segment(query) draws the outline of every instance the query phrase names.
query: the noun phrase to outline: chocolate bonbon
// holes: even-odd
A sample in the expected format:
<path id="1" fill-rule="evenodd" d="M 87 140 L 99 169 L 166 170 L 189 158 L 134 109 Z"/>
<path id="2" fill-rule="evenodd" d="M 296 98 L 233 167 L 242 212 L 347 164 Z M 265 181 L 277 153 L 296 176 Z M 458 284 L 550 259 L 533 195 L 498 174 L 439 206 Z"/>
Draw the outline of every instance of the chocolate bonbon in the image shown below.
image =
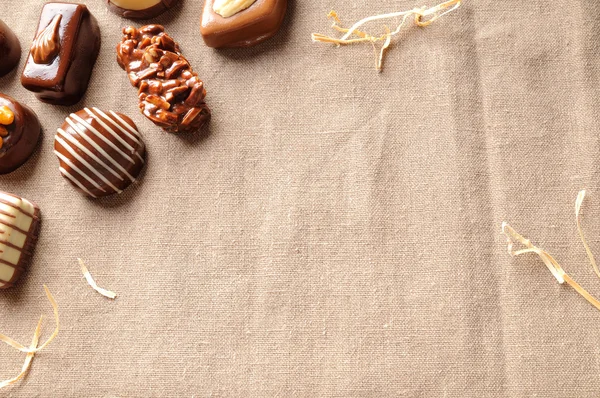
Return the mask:
<path id="1" fill-rule="evenodd" d="M 288 0 L 206 0 L 204 4 L 201 21 L 201 33 L 206 44 L 211 47 L 246 47 L 255 45 L 273 36 L 279 30 L 285 15 Z"/>
<path id="2" fill-rule="evenodd" d="M 123 32 L 125 36 L 117 46 L 117 60 L 119 64 L 128 74 L 131 84 L 138 88 L 139 106 L 142 113 L 156 124 L 169 132 L 184 132 L 197 130 L 205 124 L 210 118 L 210 111 L 204 100 L 206 93 L 203 83 L 192 69 L 188 61 L 181 53 L 178 44 L 168 35 L 164 31 L 164 27 L 160 25 L 148 25 L 137 29 L 131 27 L 125 28 Z"/>
<path id="3" fill-rule="evenodd" d="M 27 89 L 36 93 L 37 98 L 48 103 L 60 105 L 71 105 L 77 103 L 85 93 L 100 47 L 100 31 L 96 20 L 85 5 L 55 2 L 45 4 L 42 10 L 39 23 L 21 79 L 22 85 Z"/>
<path id="4" fill-rule="evenodd" d="M 147 19 L 156 17 L 174 6 L 180 0 L 107 0 L 109 9 L 116 14 L 129 19 Z"/>
<path id="5" fill-rule="evenodd" d="M 59 169 L 61 174 L 74 186 L 87 195 L 94 198 L 120 193 L 137 179 L 143 167 L 145 160 L 145 148 L 142 138 L 133 121 L 125 115 L 111 111 L 106 112 L 96 108 L 85 108 L 67 117 L 55 136 L 54 151 L 59 159 Z"/>
<path id="6" fill-rule="evenodd" d="M 0 94 L 0 174 L 5 174 L 13 171 L 26 162 L 36 148 L 38 143 L 41 131 L 39 120 L 33 111 L 28 107 L 20 103 L 8 96 Z"/>
<path id="7" fill-rule="evenodd" d="M 5 75 L 15 68 L 19 62 L 21 53 L 21 49 L 19 41 L 15 34 L 12 31 L 1 19 L 0 22 L 0 77 Z"/>
<path id="8" fill-rule="evenodd" d="M 38 238 L 40 223 L 40 210 L 36 205 L 25 199 L 9 193 L 4 192 L 0 192 L 0 289 L 5 289 L 13 286 L 19 278 L 30 261 Z"/>

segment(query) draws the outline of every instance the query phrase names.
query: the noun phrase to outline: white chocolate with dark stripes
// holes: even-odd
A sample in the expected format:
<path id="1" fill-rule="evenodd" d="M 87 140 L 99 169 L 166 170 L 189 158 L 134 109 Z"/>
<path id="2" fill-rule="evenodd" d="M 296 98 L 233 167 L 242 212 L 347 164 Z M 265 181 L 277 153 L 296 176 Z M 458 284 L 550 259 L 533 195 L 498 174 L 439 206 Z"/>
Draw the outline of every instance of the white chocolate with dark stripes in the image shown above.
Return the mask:
<path id="1" fill-rule="evenodd" d="M 40 222 L 40 215 L 39 208 L 30 201 L 8 193 L 0 192 L 0 289 L 5 289 L 13 286 L 16 281 L 20 277 L 30 260 L 37 242 Z"/>
<path id="2" fill-rule="evenodd" d="M 57 131 L 54 144 L 54 151 L 59 159 L 59 171 L 70 183 L 86 195 L 94 198 L 106 196 L 116 193 L 120 193 L 137 179 L 143 167 L 145 160 L 145 147 L 140 134 L 134 122 L 125 115 L 111 111 L 106 112 L 96 108 L 86 108 L 68 116 L 62 126 Z"/>

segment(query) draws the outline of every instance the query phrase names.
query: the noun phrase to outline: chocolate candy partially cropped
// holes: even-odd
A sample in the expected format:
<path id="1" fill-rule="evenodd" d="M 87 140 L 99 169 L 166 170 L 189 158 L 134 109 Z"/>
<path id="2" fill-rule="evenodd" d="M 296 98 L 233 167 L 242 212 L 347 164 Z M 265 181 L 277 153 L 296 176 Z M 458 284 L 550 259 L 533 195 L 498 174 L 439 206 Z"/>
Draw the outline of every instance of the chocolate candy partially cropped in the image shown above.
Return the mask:
<path id="1" fill-rule="evenodd" d="M 19 278 L 30 261 L 37 241 L 40 227 L 40 210 L 36 205 L 25 199 L 9 193 L 4 192 L 0 192 L 0 289 L 4 289 L 12 287 Z"/>
<path id="2" fill-rule="evenodd" d="M 11 97 L 0 94 L 0 174 L 5 174 L 15 170 L 27 161 L 37 147 L 41 132 L 41 127 L 38 119 L 35 113 L 27 106 L 19 103 Z"/>
<path id="3" fill-rule="evenodd" d="M 70 183 L 82 192 L 93 198 L 106 196 L 116 193 L 120 193 L 137 179 L 145 162 L 145 147 L 140 134 L 134 122 L 128 117 L 122 114 L 111 111 L 106 112 L 96 108 L 86 108 L 68 116 L 57 132 L 54 143 L 54 152 L 59 159 L 60 166 L 59 171 Z"/>
<path id="4" fill-rule="evenodd" d="M 19 62 L 21 53 L 21 49 L 19 41 L 15 34 L 10 29 L 1 19 L 0 22 L 0 77 L 4 76 L 16 67 Z"/>
<path id="5" fill-rule="evenodd" d="M 287 0 L 205 0 L 201 21 L 201 33 L 206 44 L 211 47 L 247 47 L 255 45 L 275 35 L 283 22 L 287 5 Z"/>
<path id="6" fill-rule="evenodd" d="M 138 87 L 139 106 L 143 114 L 159 126 L 169 132 L 186 132 L 200 129 L 210 118 L 210 111 L 204 101 L 206 94 L 203 83 L 192 69 L 186 58 L 181 54 L 178 44 L 168 35 L 164 31 L 164 27 L 160 25 L 148 25 L 138 29 L 131 27 L 125 28 L 122 32 L 126 35 L 117 46 L 117 61 L 122 68 L 127 71 L 131 83 L 134 87 Z"/>
<path id="7" fill-rule="evenodd" d="M 77 103 L 85 93 L 100 47 L 101 41 L 98 23 L 84 4 L 56 3 L 45 3 L 42 11 L 39 23 L 21 79 L 22 85 L 27 89 L 34 92 L 41 101 L 58 105 L 71 105 Z"/>
<path id="8" fill-rule="evenodd" d="M 112 12 L 125 18 L 134 19 L 148 19 L 156 17 L 174 6 L 180 0 L 107 0 L 109 8 Z"/>

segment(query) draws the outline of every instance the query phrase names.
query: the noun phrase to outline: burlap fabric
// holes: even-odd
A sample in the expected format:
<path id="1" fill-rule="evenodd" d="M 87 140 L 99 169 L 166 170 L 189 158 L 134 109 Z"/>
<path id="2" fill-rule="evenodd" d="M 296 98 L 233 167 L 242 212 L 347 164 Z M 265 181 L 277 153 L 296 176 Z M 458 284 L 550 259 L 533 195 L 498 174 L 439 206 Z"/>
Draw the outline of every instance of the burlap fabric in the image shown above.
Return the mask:
<path id="1" fill-rule="evenodd" d="M 137 111 L 136 91 L 115 61 L 115 46 L 127 21 L 109 13 L 102 1 L 85 1 L 100 23 L 103 45 L 87 94 L 80 104 L 67 108 L 42 104 L 19 84 L 19 71 L 0 79 L 0 91 L 27 103 L 38 113 L 44 128 L 43 142 L 33 158 L 17 172 L 0 178 L 0 188 L 39 203 L 44 225 L 33 263 L 18 287 L 0 294 L 0 331 L 28 344 L 40 314 L 48 314 L 44 337 L 52 330 L 51 309 L 41 287 L 45 282 L 59 302 L 62 328 L 57 339 L 35 358 L 28 379 L 0 392 L 13 397 L 277 397 L 485 397 L 596 397 L 600 387 L 600 313 L 568 287 L 558 285 L 536 256 L 509 258 L 499 227 L 504 220 L 553 254 L 581 285 L 600 296 L 600 287 L 575 232 L 574 201 L 579 188 L 587 188 L 590 195 L 583 207 L 583 223 L 593 250 L 600 254 L 599 56 L 600 10 L 597 0 L 467 1 L 461 9 L 426 28 L 409 27 L 390 51 L 382 74 L 375 73 L 370 46 L 337 48 L 310 42 L 310 32 L 331 33 L 326 15 L 333 7 L 349 23 L 368 15 L 424 5 L 407 0 L 291 1 L 283 29 L 273 40 L 252 49 L 215 51 L 203 45 L 199 32 L 201 0 L 183 0 L 182 5 L 154 21 L 165 25 L 205 82 L 213 118 L 206 133 L 179 137 L 162 132 Z M 143 134 L 149 151 L 147 167 L 139 184 L 116 197 L 94 201 L 83 198 L 60 175 L 52 149 L 54 132 L 67 114 L 88 105 L 131 115 Z M 42 2 L 38 0 L 0 0 L 0 17 L 15 30 L 25 50 L 32 39 Z M 83 280 L 75 258 L 83 257 L 99 284 L 119 293 L 114 303 L 93 292 Z M 0 379 L 17 375 L 25 356 L 4 345 L 0 355 Z"/>

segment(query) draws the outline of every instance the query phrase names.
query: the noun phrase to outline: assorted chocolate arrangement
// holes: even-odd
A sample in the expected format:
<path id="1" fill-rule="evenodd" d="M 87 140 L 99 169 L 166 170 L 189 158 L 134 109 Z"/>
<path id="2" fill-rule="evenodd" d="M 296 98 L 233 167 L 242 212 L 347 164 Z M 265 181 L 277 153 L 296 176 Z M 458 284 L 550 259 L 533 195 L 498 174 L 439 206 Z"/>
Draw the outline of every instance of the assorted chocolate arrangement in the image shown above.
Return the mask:
<path id="1" fill-rule="evenodd" d="M 19 278 L 28 264 L 32 256 L 37 241 L 40 224 L 40 210 L 35 204 L 23 198 L 4 192 L 0 192 L 0 289 L 5 289 L 11 287 Z"/>
<path id="2" fill-rule="evenodd" d="M 127 27 L 123 29 L 123 37 L 116 47 L 118 65 L 125 70 L 132 85 L 138 89 L 139 110 L 153 123 L 170 133 L 184 133 L 199 130 L 210 120 L 211 112 L 205 101 L 206 91 L 204 84 L 181 51 L 179 45 L 161 25 L 151 24 L 139 28 Z M 137 180 L 144 166 L 146 155 L 143 139 L 135 123 L 126 115 L 93 107 L 87 107 L 70 114 L 55 134 L 54 150 L 59 162 L 59 172 L 74 187 L 88 197 L 97 198 L 120 193 Z M 20 79 L 22 85 L 44 103 L 67 106 L 79 103 L 86 92 L 101 46 L 101 36 L 98 22 L 85 5 L 76 3 L 50 2 L 43 5 Z M 273 36 L 279 29 L 285 15 L 288 0 L 206 0 L 202 13 L 200 32 L 206 44 L 211 47 L 245 47 L 255 45 Z M 12 194 L 0 192 L 0 289 L 12 287 L 29 262 L 38 236 L 41 210 L 31 202 Z M 10 173 L 25 163 L 35 151 L 41 136 L 41 125 L 35 113 L 27 106 L 10 97 L 0 93 L 0 174 Z M 110 11 L 124 18 L 137 19 L 154 18 L 177 5 L 180 0 L 104 0 Z M 12 30 L 0 19 L 0 78 L 16 68 L 21 58 L 21 44 Z"/>

